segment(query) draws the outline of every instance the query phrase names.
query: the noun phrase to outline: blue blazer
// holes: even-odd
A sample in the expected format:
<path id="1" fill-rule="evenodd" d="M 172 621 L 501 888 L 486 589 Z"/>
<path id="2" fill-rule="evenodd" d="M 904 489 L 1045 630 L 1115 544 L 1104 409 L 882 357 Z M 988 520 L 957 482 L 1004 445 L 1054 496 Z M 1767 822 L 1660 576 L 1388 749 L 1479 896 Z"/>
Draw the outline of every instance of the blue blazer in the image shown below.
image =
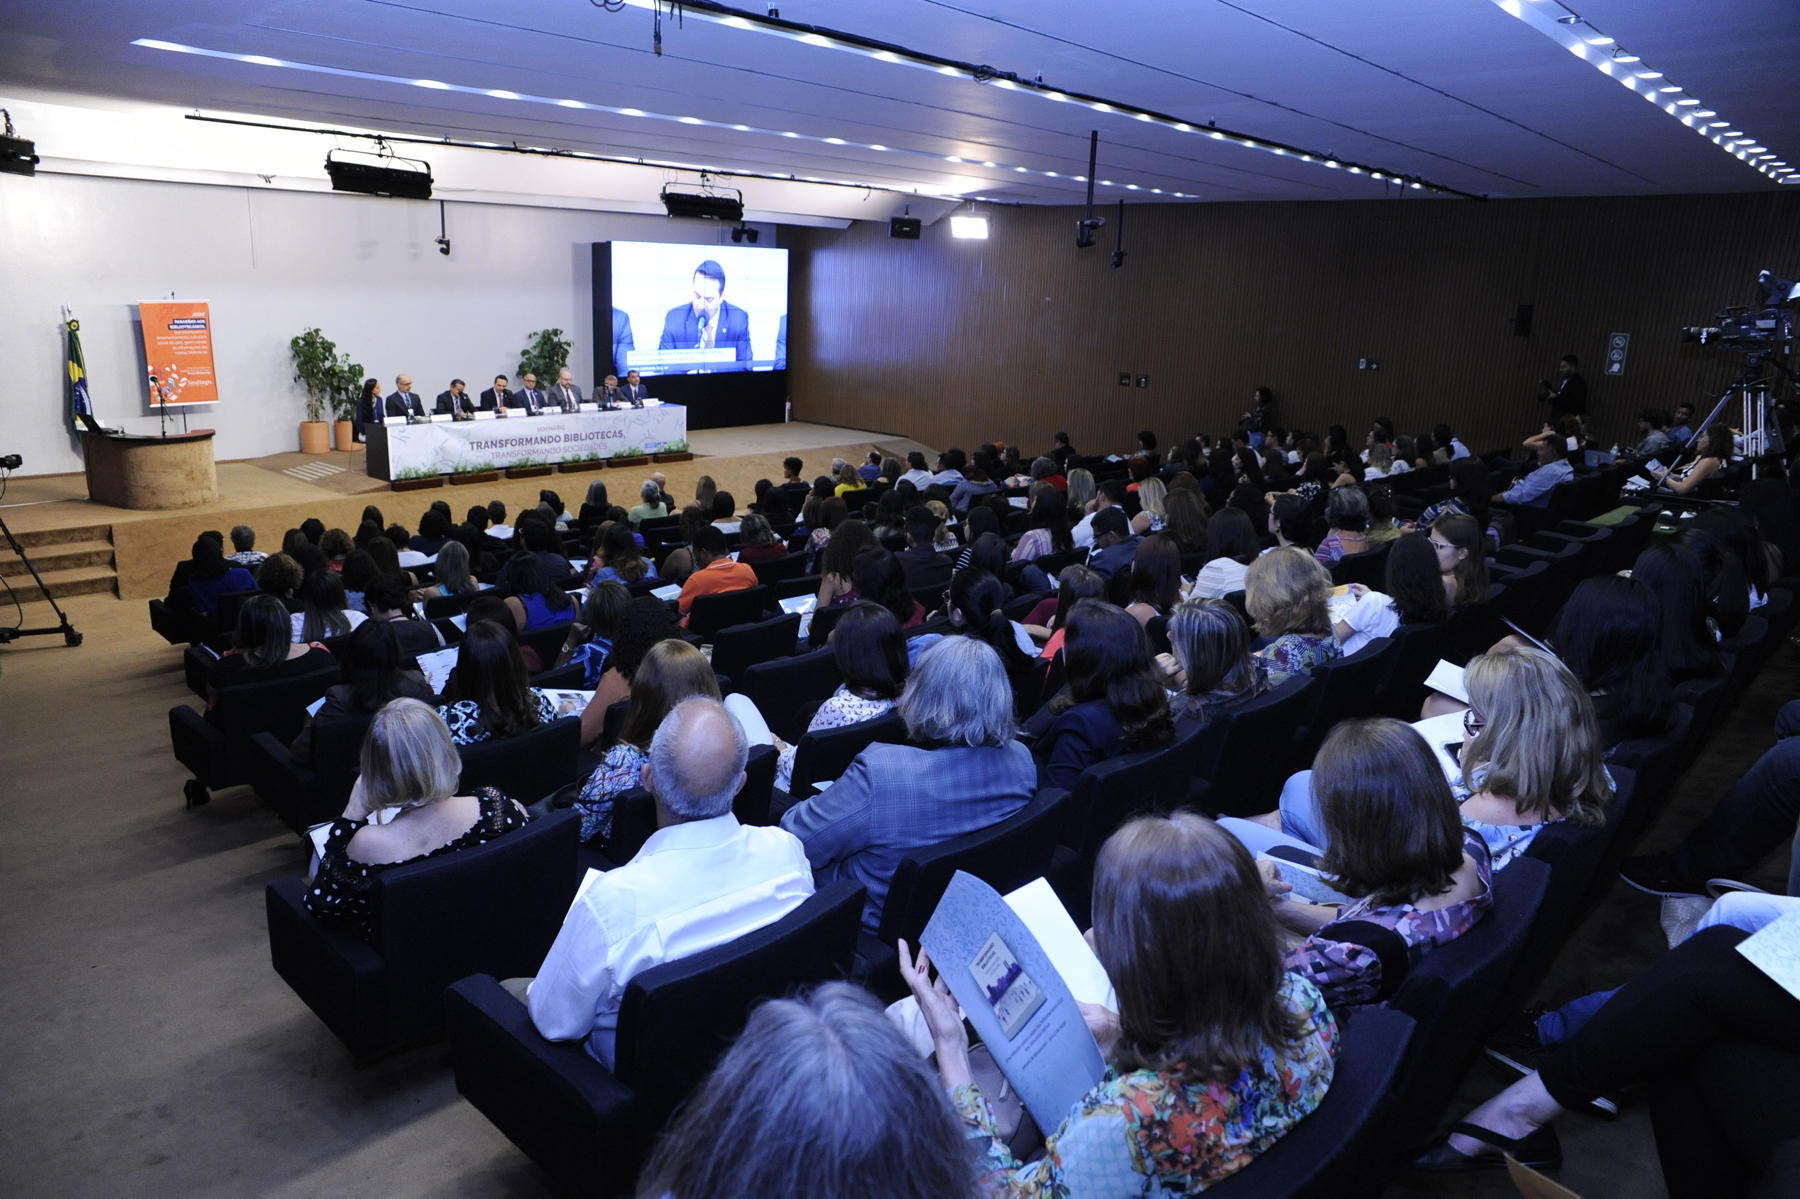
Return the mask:
<path id="1" fill-rule="evenodd" d="M 717 329 L 714 335 L 714 347 L 736 346 L 736 361 L 751 362 L 752 355 L 747 312 L 728 302 L 721 302 L 717 315 Z M 691 304 L 676 306 L 667 313 L 658 349 L 690 349 L 698 347 L 700 340 L 699 325 Z"/>
<path id="2" fill-rule="evenodd" d="M 932 749 L 875 742 L 862 752 L 838 780 L 822 794 L 797 804 L 783 815 L 780 825 L 802 841 L 819 883 L 847 877 L 868 888 L 862 923 L 868 934 L 876 933 L 894 871 L 910 850 L 929 847 L 1001 822 L 1024 806 L 1036 791 L 1037 769 L 1029 750 L 1016 739 L 1001 747 L 950 746 Z"/>

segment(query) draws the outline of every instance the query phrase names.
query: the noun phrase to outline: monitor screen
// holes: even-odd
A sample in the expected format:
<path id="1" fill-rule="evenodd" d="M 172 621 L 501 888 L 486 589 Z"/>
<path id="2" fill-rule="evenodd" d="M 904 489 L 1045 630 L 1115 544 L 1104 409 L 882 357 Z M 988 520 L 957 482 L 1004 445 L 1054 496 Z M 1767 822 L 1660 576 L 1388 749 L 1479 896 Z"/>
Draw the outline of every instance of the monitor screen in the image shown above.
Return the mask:
<path id="1" fill-rule="evenodd" d="M 610 279 L 595 281 L 597 295 L 610 290 L 613 369 L 622 379 L 631 368 L 646 376 L 786 369 L 788 282 L 788 250 L 774 248 L 614 241 L 609 244 Z"/>

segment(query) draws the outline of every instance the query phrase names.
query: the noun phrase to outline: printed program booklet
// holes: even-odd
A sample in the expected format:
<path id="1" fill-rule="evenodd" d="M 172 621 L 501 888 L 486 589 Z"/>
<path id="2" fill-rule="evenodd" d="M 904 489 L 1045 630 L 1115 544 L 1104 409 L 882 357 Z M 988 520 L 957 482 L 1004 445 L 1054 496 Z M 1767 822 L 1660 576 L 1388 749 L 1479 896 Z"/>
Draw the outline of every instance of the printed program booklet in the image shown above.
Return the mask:
<path id="1" fill-rule="evenodd" d="M 1041 1128 L 1056 1129 L 1076 1102 L 1104 1076 L 1105 1063 L 1067 982 L 1021 918 L 998 892 L 974 876 L 957 871 L 920 939 L 977 1034 Z"/>

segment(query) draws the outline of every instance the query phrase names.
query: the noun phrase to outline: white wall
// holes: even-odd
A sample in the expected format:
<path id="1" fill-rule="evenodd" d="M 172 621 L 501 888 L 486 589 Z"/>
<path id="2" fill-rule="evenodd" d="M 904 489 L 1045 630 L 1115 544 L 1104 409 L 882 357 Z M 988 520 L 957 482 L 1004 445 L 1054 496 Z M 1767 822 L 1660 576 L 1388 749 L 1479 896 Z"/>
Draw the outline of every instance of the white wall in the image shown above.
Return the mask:
<path id="1" fill-rule="evenodd" d="M 24 455 L 23 475 L 82 470 L 79 443 L 68 433 L 63 396 L 62 304 L 78 316 L 96 411 L 103 420 L 136 431 L 154 430 L 157 418 L 147 404 L 134 303 L 169 298 L 210 300 L 220 405 L 191 409 L 190 424 L 217 428 L 216 457 L 223 461 L 295 449 L 305 396 L 292 377 L 287 340 L 312 324 L 390 389 L 395 374 L 410 372 L 417 391 L 433 396 L 457 375 L 479 390 L 497 373 L 513 374 L 528 332 L 556 326 L 574 343 L 570 366 L 585 389 L 592 381 L 590 242 L 617 239 L 719 242 L 729 230 L 653 217 L 451 201 L 446 212 L 452 255 L 439 255 L 437 202 L 39 173 L 34 179 L 0 174 L 0 452 Z"/>

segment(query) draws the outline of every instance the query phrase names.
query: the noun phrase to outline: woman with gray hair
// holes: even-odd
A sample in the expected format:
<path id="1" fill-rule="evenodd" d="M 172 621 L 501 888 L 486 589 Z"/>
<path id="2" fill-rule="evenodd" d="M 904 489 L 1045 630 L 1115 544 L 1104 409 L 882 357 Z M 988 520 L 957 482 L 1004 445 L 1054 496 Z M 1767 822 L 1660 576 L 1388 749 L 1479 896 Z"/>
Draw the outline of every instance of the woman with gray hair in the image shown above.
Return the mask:
<path id="1" fill-rule="evenodd" d="M 665 518 L 669 513 L 667 506 L 661 501 L 662 491 L 654 480 L 646 480 L 642 485 L 640 491 L 641 502 L 630 509 L 628 513 L 629 522 L 634 530 L 640 526 L 644 520 Z"/>
<path id="2" fill-rule="evenodd" d="M 402 697 L 389 702 L 374 717 L 361 752 L 361 770 L 343 815 L 330 825 L 317 869 L 304 901 L 314 916 L 353 923 L 367 936 L 370 898 L 378 875 L 398 865 L 479 845 L 524 825 L 528 817 L 516 802 L 494 788 L 477 788 L 472 796 L 455 794 L 462 765 L 445 724 L 427 703 Z"/>
<path id="3" fill-rule="evenodd" d="M 909 734 L 909 744 L 872 743 L 824 793 L 798 803 L 782 816 L 781 826 L 800 839 L 821 883 L 849 877 L 867 888 L 862 926 L 872 934 L 876 931 L 892 876 L 908 851 L 928 847 L 1001 822 L 1024 806 L 1036 790 L 1037 770 L 1029 749 L 1016 740 L 1011 689 L 998 654 L 986 643 L 970 637 L 944 637 L 924 651 L 908 678 L 898 705 Z"/>
<path id="4" fill-rule="evenodd" d="M 1326 503 L 1325 516 L 1329 531 L 1313 554 L 1319 562 L 1328 565 L 1345 557 L 1367 552 L 1369 545 L 1370 508 L 1367 495 L 1359 485 L 1345 484 L 1333 489 Z"/>
<path id="5" fill-rule="evenodd" d="M 710 1199 L 718 1195 L 857 1196 L 861 1199 L 910 1199 L 915 1196 L 974 1199 L 977 1178 L 964 1128 L 930 1064 L 909 1045 L 867 993 L 849 983 L 825 983 L 801 998 L 772 1000 L 757 1007 L 740 1037 L 662 1137 L 637 1186 L 642 1199 Z"/>

